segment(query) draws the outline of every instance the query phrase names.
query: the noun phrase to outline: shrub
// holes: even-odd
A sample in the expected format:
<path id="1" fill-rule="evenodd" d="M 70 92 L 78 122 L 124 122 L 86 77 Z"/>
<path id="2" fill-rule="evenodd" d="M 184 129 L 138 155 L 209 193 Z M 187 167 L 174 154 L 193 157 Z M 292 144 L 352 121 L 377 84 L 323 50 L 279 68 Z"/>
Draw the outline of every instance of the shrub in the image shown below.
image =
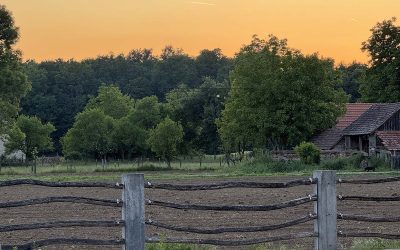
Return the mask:
<path id="1" fill-rule="evenodd" d="M 301 144 L 295 147 L 295 151 L 298 156 L 300 157 L 301 161 L 305 164 L 319 164 L 320 162 L 320 151 L 313 143 L 309 142 L 302 142 Z"/>
<path id="2" fill-rule="evenodd" d="M 377 169 L 385 169 L 389 170 L 390 168 L 390 163 L 381 158 L 375 157 L 370 157 L 372 158 L 368 159 L 368 165 L 370 168 Z"/>
<path id="3" fill-rule="evenodd" d="M 331 159 L 323 162 L 321 165 L 323 169 L 330 170 L 343 170 L 349 167 L 347 158 L 341 158 L 341 157 L 339 158 Z"/>
<path id="4" fill-rule="evenodd" d="M 362 155 L 364 154 L 356 153 L 351 156 L 347 157 L 340 157 L 323 161 L 321 164 L 322 168 L 328 170 L 355 170 L 359 169 L 359 168 L 361 161 L 366 157 Z"/>

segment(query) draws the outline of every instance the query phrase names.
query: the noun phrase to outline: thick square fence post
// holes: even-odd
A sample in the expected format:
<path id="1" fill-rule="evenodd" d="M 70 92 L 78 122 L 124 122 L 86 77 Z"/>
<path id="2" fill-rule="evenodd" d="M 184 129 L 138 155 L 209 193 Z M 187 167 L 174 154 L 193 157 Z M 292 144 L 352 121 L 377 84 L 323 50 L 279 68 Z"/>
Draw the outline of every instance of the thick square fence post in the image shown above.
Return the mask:
<path id="1" fill-rule="evenodd" d="M 317 184 L 314 185 L 314 192 L 317 196 L 317 200 L 314 204 L 314 211 L 317 215 L 317 219 L 314 223 L 314 231 L 318 236 L 315 241 L 315 250 L 337 250 L 337 219 L 336 196 L 336 171 L 315 171 L 312 177 L 318 179 Z"/>
<path id="2" fill-rule="evenodd" d="M 144 183 L 144 174 L 124 174 L 122 177 L 123 188 L 124 186 L 122 197 L 123 203 L 122 214 L 122 218 L 125 222 L 125 225 L 123 229 L 123 236 L 125 243 L 122 249 L 125 250 L 144 250 L 145 242 L 145 235 L 144 231 L 145 223 Z"/>

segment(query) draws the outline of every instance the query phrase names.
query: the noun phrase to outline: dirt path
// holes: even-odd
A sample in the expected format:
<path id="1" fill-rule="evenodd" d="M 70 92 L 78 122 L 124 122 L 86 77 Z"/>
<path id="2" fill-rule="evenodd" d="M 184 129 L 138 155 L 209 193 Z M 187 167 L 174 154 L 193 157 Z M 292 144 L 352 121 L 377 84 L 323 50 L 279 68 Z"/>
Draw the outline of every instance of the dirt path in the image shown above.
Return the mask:
<path id="1" fill-rule="evenodd" d="M 304 216 L 313 211 L 313 204 L 309 203 L 298 207 L 266 212 L 232 212 L 177 210 L 146 205 L 146 217 L 157 221 L 175 225 L 210 228 L 225 226 L 248 226 L 278 224 L 286 221 Z M 285 189 L 228 189 L 209 191 L 182 191 L 146 190 L 146 198 L 179 203 L 204 204 L 248 204 L 258 205 L 275 203 L 301 197 L 312 193 L 312 186 L 302 186 Z M 37 205 L 19 208 L 1 209 L 0 218 L 0 225 L 6 225 L 63 220 L 76 220 L 80 219 L 93 220 L 116 220 L 121 218 L 121 209 L 97 206 L 63 203 L 54 203 L 46 205 Z M 25 185 L 27 186 L 6 187 L 0 188 L 0 202 L 28 199 L 36 197 L 59 196 L 79 196 L 110 199 L 116 199 L 121 197 L 121 191 L 98 188 L 50 188 Z M 59 237 L 71 237 L 105 239 L 121 238 L 121 230 L 112 228 L 63 228 L 61 229 L 49 229 L 20 231 L 9 233 L 0 233 L 0 242 L 4 244 L 20 244 L 28 241 Z M 314 223 L 309 222 L 295 227 L 271 232 L 251 233 L 231 233 L 216 235 L 197 235 L 169 231 L 150 226 L 146 227 L 146 236 L 197 237 L 223 239 L 248 239 L 303 231 L 312 232 Z M 400 216 L 400 209 L 399 202 L 366 202 L 338 201 L 338 212 L 350 214 L 382 216 Z M 338 186 L 338 194 L 349 195 L 389 196 L 400 195 L 400 186 L 398 182 L 393 183 L 366 185 L 351 185 L 343 184 Z M 338 221 L 339 230 L 354 230 L 368 232 L 400 233 L 399 223 L 370 223 Z M 58 246 L 41 249 L 120 249 L 120 247 L 106 247 Z M 304 239 L 291 242 L 285 242 L 284 244 L 302 245 L 307 249 L 312 249 L 313 239 Z M 169 183 L 208 183 L 224 181 L 224 179 L 214 179 L 210 181 L 204 180 L 165 181 Z M 267 181 L 271 182 L 286 181 L 295 178 L 262 177 L 245 180 Z M 348 245 L 351 239 L 341 239 L 339 244 Z M 229 247 L 216 249 L 247 249 Z"/>

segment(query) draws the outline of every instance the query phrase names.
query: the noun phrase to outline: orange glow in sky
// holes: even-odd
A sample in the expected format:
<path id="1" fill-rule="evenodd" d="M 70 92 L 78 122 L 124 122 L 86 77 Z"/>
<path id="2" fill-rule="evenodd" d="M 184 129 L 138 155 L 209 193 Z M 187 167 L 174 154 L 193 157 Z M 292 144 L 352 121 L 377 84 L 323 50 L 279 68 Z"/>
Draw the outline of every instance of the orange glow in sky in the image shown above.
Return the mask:
<path id="1" fill-rule="evenodd" d="M 354 61 L 367 62 L 367 55 L 360 50 L 361 43 L 369 37 L 371 28 L 378 22 L 400 14 L 400 0 L 218 0 L 11 0 L 0 1 L 13 13 L 16 23 L 20 28 L 21 37 L 17 47 L 22 50 L 24 59 L 34 59 L 38 61 L 61 58 L 78 60 L 99 55 L 126 53 L 135 48 L 152 48 L 157 55 L 166 44 L 181 48 L 190 55 L 197 55 L 201 49 L 221 48 L 224 54 L 231 56 L 244 44 L 249 43 L 253 34 L 265 37 L 270 33 L 282 38 L 287 38 L 290 47 L 299 49 L 304 53 L 319 52 L 321 56 L 334 58 L 336 62 L 350 63 Z"/>

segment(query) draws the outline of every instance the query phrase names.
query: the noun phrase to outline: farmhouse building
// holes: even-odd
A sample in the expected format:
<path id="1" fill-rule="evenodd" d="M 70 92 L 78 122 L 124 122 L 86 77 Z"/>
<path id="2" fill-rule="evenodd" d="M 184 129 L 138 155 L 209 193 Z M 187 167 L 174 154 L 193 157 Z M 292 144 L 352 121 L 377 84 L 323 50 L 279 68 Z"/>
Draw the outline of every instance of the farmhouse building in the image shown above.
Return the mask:
<path id="1" fill-rule="evenodd" d="M 400 103 L 354 103 L 346 105 L 346 112 L 343 116 L 339 118 L 335 127 L 326 130 L 312 138 L 312 142 L 316 144 L 321 150 L 333 150 L 338 151 L 355 150 L 364 152 L 369 155 L 381 157 L 391 161 L 393 167 L 400 168 Z"/>

